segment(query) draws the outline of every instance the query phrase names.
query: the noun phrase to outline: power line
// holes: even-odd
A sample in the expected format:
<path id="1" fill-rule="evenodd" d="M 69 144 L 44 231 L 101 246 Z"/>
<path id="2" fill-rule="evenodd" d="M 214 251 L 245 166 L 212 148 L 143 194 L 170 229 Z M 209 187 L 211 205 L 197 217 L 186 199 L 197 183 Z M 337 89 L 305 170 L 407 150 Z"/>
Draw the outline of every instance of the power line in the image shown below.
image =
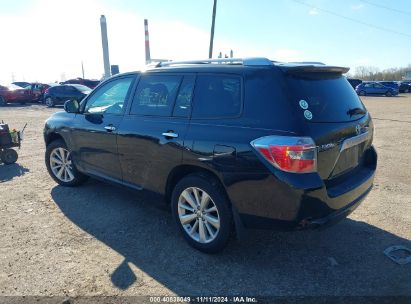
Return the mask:
<path id="1" fill-rule="evenodd" d="M 333 11 L 309 4 L 301 0 L 291 0 L 297 3 L 306 6 L 310 8 L 313 8 L 319 11 L 321 11 L 337 17 L 357 23 L 373 28 L 383 31 L 388 32 L 395 34 L 404 36 L 410 38 L 411 38 L 411 34 L 409 34 L 401 32 L 388 28 L 383 27 L 369 23 L 353 18 L 342 15 Z"/>
<path id="2" fill-rule="evenodd" d="M 364 0 L 360 0 L 363 2 L 376 7 L 384 9 L 398 13 L 404 14 L 407 15 L 411 15 L 411 13 L 406 11 L 403 11 L 398 9 L 383 5 L 371 2 L 372 1 Z"/>

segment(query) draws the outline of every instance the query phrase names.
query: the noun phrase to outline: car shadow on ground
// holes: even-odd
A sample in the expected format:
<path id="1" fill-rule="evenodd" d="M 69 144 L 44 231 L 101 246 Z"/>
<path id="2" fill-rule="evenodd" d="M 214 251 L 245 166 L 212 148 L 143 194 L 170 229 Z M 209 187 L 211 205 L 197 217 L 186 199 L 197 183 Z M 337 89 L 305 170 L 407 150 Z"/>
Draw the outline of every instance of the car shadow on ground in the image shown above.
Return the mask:
<path id="1" fill-rule="evenodd" d="M 20 102 L 16 103 L 6 103 L 8 104 L 1 106 L 4 108 L 24 108 L 31 107 L 33 105 L 41 105 L 41 103 L 33 102 L 18 103 Z"/>
<path id="2" fill-rule="evenodd" d="M 0 183 L 5 182 L 11 180 L 15 177 L 21 176 L 28 172 L 30 170 L 16 163 L 8 165 L 6 165 L 0 162 Z"/>
<path id="3" fill-rule="evenodd" d="M 281 233 L 269 231 L 249 231 L 245 239 L 238 241 L 233 239 L 222 253 L 214 255 L 203 254 L 189 247 L 179 234 L 168 208 L 164 207 L 162 200 L 147 192 L 133 192 L 91 180 L 83 186 L 75 189 L 57 186 L 52 189 L 51 195 L 55 202 L 68 219 L 83 230 L 123 256 L 124 260 L 116 269 L 112 269 L 108 278 L 120 290 L 125 290 L 134 284 L 145 284 L 138 272 L 134 272 L 129 265 L 133 264 L 170 290 L 179 295 L 380 295 L 411 295 L 411 264 L 401 266 L 396 264 L 383 255 L 383 250 L 392 245 L 411 245 L 410 241 L 364 222 L 347 219 L 332 227 L 319 231 L 304 231 L 288 233 Z"/>

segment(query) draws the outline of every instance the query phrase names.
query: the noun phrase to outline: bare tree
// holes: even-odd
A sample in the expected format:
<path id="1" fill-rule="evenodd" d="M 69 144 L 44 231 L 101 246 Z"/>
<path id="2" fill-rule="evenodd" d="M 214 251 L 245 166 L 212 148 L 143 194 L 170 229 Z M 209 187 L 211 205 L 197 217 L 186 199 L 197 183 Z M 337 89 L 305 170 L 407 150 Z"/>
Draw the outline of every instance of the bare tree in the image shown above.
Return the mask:
<path id="1" fill-rule="evenodd" d="M 383 80 L 388 81 L 396 81 L 401 80 L 404 76 L 406 71 L 411 71 L 411 64 L 409 64 L 408 67 L 398 68 L 393 68 L 385 69 L 381 71 L 378 67 L 370 66 L 359 66 L 355 69 L 355 73 L 351 76 L 354 78 L 358 78 L 364 80 L 379 81 Z"/>

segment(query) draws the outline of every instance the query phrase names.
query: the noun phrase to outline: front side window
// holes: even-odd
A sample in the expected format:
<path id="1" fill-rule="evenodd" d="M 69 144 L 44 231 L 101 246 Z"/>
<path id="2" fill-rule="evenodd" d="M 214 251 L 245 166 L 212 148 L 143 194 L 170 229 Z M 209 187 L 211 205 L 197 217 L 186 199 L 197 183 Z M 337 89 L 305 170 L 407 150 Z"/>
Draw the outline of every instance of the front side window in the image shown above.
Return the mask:
<path id="1" fill-rule="evenodd" d="M 117 114 L 122 114 L 124 110 L 124 104 L 131 84 L 134 78 L 131 77 L 127 77 L 114 80 L 107 83 L 98 89 L 87 101 L 85 107 L 84 112 L 88 113 Z"/>
<path id="2" fill-rule="evenodd" d="M 130 114 L 161 116 L 171 116 L 172 111 L 177 93 L 182 77 L 173 75 L 142 75 L 133 100 Z"/>
<path id="3" fill-rule="evenodd" d="M 215 75 L 199 75 L 197 78 L 194 96 L 194 105 L 192 117 L 195 118 L 207 118 L 230 117 L 235 117 L 239 115 L 241 111 L 241 78 L 237 76 Z"/>

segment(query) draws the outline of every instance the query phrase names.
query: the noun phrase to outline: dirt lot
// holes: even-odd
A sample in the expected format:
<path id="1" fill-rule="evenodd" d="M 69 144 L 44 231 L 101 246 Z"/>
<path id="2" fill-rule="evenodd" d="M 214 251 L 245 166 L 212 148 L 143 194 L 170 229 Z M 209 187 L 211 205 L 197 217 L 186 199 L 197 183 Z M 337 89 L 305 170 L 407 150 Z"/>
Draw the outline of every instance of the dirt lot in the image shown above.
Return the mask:
<path id="1" fill-rule="evenodd" d="M 9 166 L 0 165 L 0 295 L 53 295 L 68 296 L 91 295 L 284 295 L 411 295 L 411 264 L 401 266 L 384 257 L 383 250 L 392 245 L 405 245 L 411 247 L 411 95 L 393 98 L 364 97 L 364 102 L 372 114 L 376 129 L 375 144 L 379 154 L 379 165 L 374 189 L 364 202 L 349 218 L 326 230 L 291 233 L 279 233 L 268 231 L 250 231 L 244 241 L 232 241 L 227 249 L 220 255 L 205 255 L 191 249 L 179 235 L 169 213 L 157 200 L 146 193 L 130 191 L 93 180 L 74 190 L 57 186 L 47 174 L 44 163 L 44 149 L 42 130 L 45 119 L 56 110 L 37 105 L 0 107 L 0 118 L 17 128 L 29 122 L 18 164 Z"/>

